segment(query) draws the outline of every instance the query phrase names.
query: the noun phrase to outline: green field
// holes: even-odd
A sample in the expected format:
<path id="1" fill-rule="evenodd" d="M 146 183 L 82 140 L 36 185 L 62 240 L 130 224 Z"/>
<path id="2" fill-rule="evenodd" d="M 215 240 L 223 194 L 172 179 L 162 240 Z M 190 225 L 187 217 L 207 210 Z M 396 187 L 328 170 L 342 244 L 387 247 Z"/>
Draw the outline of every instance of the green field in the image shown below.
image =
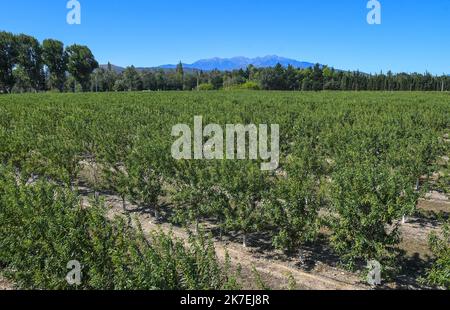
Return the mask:
<path id="1" fill-rule="evenodd" d="M 192 241 L 194 246 L 172 245 L 169 236 L 158 236 L 147 242 L 123 218 L 112 222 L 104 220 L 103 193 L 111 193 L 152 213 L 159 220 L 196 228 L 200 232 L 207 223 L 214 226 L 221 235 L 234 234 L 249 247 L 252 234 L 264 234 L 273 248 L 288 254 L 300 252 L 303 246 L 325 241 L 339 259 L 340 266 L 352 270 L 363 270 L 368 260 L 381 262 L 383 277 L 395 277 L 400 271 L 402 254 L 399 250 L 401 217 L 417 215 L 417 201 L 433 188 L 443 192 L 448 191 L 448 163 L 439 159 L 449 155 L 448 136 L 450 132 L 450 93 L 388 92 L 285 92 L 219 91 L 214 92 L 168 92 L 2 95 L 0 100 L 0 264 L 10 277 L 25 287 L 50 288 L 65 288 L 66 263 L 73 257 L 82 257 L 86 265 L 87 280 L 81 288 L 236 288 L 235 276 L 215 259 L 210 245 L 202 239 Z M 193 125 L 194 116 L 202 116 L 204 124 L 278 124 L 280 128 L 280 163 L 277 171 L 260 171 L 260 160 L 174 160 L 170 149 L 176 138 L 170 135 L 175 124 Z M 432 262 L 436 262 L 423 285 L 448 287 L 449 251 L 445 236 L 436 236 Z M 90 209 L 79 208 L 79 186 L 93 189 Z M 439 171 L 447 171 L 437 181 L 431 178 Z"/>

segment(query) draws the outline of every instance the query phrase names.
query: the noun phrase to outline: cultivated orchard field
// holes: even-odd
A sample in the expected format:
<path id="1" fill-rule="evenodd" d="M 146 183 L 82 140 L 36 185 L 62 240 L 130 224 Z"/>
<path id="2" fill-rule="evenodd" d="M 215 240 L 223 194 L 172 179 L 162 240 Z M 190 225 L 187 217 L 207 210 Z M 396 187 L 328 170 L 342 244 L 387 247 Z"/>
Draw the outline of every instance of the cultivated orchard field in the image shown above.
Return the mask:
<path id="1" fill-rule="evenodd" d="M 219 91 L 215 92 L 156 92 L 0 95 L 0 265 L 5 275 L 22 287 L 45 288 L 70 288 L 65 279 L 67 262 L 74 259 L 83 264 L 83 279 L 78 288 L 226 289 L 242 287 L 242 274 L 233 262 L 216 258 L 213 239 L 241 243 L 242 251 L 250 251 L 262 237 L 268 243 L 267 249 L 295 259 L 300 269 L 306 258 L 305 249 L 319 244 L 328 248 L 337 259 L 338 268 L 357 272 L 363 281 L 367 263 L 374 260 L 380 263 L 383 284 L 394 283 L 405 273 L 405 253 L 401 247 L 402 227 L 411 219 L 435 222 L 438 228 L 430 237 L 430 256 L 422 262 L 414 277 L 414 285 L 449 288 L 450 258 L 448 227 L 445 223 L 450 206 L 439 214 L 425 214 L 417 208 L 419 201 L 432 191 L 445 195 L 449 190 L 450 93 L 397 92 L 324 92 L 318 93 L 288 92 Z M 174 160 L 170 150 L 176 138 L 171 135 L 173 125 L 182 124 L 193 125 L 194 116 L 203 116 L 203 124 L 280 124 L 280 162 L 277 171 L 260 170 L 261 160 Z M 152 215 L 147 219 L 157 226 L 171 223 L 189 229 L 189 240 L 176 239 L 171 233 L 155 232 L 150 235 L 141 228 L 143 213 Z M 123 210 L 112 219 L 106 196 L 116 196 Z"/>

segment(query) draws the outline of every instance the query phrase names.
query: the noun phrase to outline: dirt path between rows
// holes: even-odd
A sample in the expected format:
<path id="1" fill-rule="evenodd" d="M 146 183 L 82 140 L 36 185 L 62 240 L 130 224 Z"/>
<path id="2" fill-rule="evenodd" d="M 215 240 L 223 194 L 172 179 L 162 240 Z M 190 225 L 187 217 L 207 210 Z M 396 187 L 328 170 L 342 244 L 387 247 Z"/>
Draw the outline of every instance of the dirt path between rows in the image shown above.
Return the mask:
<path id="1" fill-rule="evenodd" d="M 277 252 L 272 249 L 261 249 L 256 246 L 245 248 L 232 237 L 225 237 L 222 241 L 214 240 L 214 244 L 218 258 L 223 262 L 228 252 L 232 267 L 241 266 L 241 282 L 244 289 L 262 289 L 257 285 L 256 276 L 254 270 L 256 270 L 264 283 L 272 289 L 292 289 L 294 281 L 295 289 L 310 290 L 366 290 L 371 288 L 362 282 L 362 277 L 333 266 L 323 256 L 327 256 L 327 252 L 315 253 L 313 248 L 309 254 L 314 263 L 312 267 L 303 265 L 300 267 L 298 258 L 287 257 L 281 253 Z M 407 223 L 403 224 L 401 228 L 403 239 L 400 247 L 406 251 L 407 256 L 425 260 L 429 258 L 428 237 L 431 232 L 437 232 L 441 230 L 439 223 L 434 221 L 417 218 L 409 218 Z M 176 238 L 186 241 L 189 233 L 183 228 L 167 223 L 155 224 L 154 219 L 149 213 L 138 209 L 138 207 L 127 202 L 127 213 L 139 221 L 145 234 L 160 230 L 166 233 L 171 232 Z M 108 217 L 124 216 L 121 199 L 114 195 L 101 195 L 109 209 Z M 0 290 L 15 290 L 14 284 L 0 274 Z M 84 206 L 89 206 L 88 197 L 92 192 L 87 188 L 80 187 L 79 189 Z M 413 285 L 405 284 L 397 284 L 389 283 L 386 288 L 418 288 Z M 450 207 L 450 202 L 442 202 L 447 212 Z M 431 204 L 434 202 L 424 200 L 420 203 Z"/>
<path id="2" fill-rule="evenodd" d="M 361 290 L 371 288 L 362 283 L 361 277 L 349 272 L 323 264 L 318 261 L 312 269 L 307 271 L 303 270 L 296 265 L 298 261 L 286 257 L 274 251 L 262 251 L 252 247 L 245 248 L 239 243 L 223 239 L 224 241 L 214 240 L 214 244 L 219 260 L 224 261 L 227 252 L 232 266 L 241 266 L 242 282 L 245 289 L 261 289 L 255 285 L 255 275 L 254 268 L 258 272 L 261 278 L 266 285 L 273 289 L 286 289 L 292 287 L 292 279 L 295 279 L 295 289 L 336 290 Z M 127 203 L 127 210 L 135 219 L 139 220 L 144 232 L 148 234 L 156 230 L 161 230 L 164 232 L 171 232 L 177 238 L 184 240 L 188 240 L 188 233 L 184 228 L 178 227 L 168 223 L 155 224 L 154 219 L 150 214 L 141 212 L 138 210 L 137 206 Z M 102 195 L 109 210 L 108 216 L 112 217 L 116 215 L 125 215 L 122 206 L 122 202 L 119 197 L 112 195 Z M 83 204 L 88 206 L 87 193 L 90 191 L 86 188 L 79 188 L 83 198 Z"/>
<path id="3" fill-rule="evenodd" d="M 14 284 L 10 281 L 6 279 L 1 275 L 0 276 L 0 291 L 10 290 L 14 290 L 15 288 Z"/>
<path id="4" fill-rule="evenodd" d="M 230 258 L 232 266 L 240 265 L 242 269 L 243 287 L 249 289 L 261 289 L 255 285 L 255 274 L 253 270 L 257 270 L 265 284 L 274 289 L 286 289 L 292 286 L 292 279 L 294 279 L 296 289 L 345 290 L 358 290 L 371 289 L 362 280 L 363 276 L 345 271 L 335 265 L 336 260 L 329 258 L 330 254 L 322 249 L 317 252 L 317 248 L 303 251 L 311 260 L 305 264 L 299 264 L 299 257 L 289 257 L 268 247 L 264 248 L 253 245 L 245 249 L 241 244 L 239 239 L 228 236 L 219 241 L 215 238 L 214 243 L 219 260 L 224 261 L 227 252 Z M 402 240 L 400 247 L 406 254 L 405 260 L 414 267 L 408 271 L 409 275 L 401 276 L 408 279 L 403 283 L 389 283 L 385 288 L 419 288 L 414 284 L 417 270 L 413 270 L 416 264 L 419 271 L 423 271 L 424 262 L 428 260 L 431 254 L 428 245 L 428 239 L 431 232 L 441 232 L 441 225 L 436 221 L 413 217 L 411 217 L 401 226 Z M 174 236 L 182 240 L 188 240 L 188 232 L 183 228 L 167 223 L 155 223 L 154 219 L 150 213 L 139 209 L 136 205 L 127 202 L 127 213 L 139 221 L 144 232 L 148 234 L 156 230 L 161 230 L 166 233 L 172 232 Z M 109 210 L 109 216 L 124 215 L 121 198 L 114 195 L 102 195 Z M 93 193 L 87 188 L 80 187 L 79 190 L 84 204 L 88 205 L 88 196 Z M 433 204 L 433 201 L 422 201 L 421 203 Z M 445 207 L 449 209 L 450 205 L 446 200 Z"/>

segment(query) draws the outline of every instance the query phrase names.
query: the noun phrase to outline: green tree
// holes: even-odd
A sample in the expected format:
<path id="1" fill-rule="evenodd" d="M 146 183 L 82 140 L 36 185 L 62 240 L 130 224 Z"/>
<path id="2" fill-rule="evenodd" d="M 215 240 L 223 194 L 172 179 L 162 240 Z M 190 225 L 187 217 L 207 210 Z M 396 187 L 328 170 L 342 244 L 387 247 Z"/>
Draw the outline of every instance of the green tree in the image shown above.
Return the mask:
<path id="1" fill-rule="evenodd" d="M 90 76 L 95 69 L 99 66 L 93 55 L 91 51 L 87 46 L 83 46 L 74 44 L 66 49 L 68 56 L 68 70 L 70 73 L 81 86 L 83 91 L 88 91 L 90 87 Z"/>
<path id="2" fill-rule="evenodd" d="M 291 65 L 290 64 L 286 70 L 285 75 L 285 77 L 286 81 L 285 81 L 287 89 L 290 90 L 297 90 L 299 89 L 299 85 L 297 77 L 297 70 Z"/>
<path id="3" fill-rule="evenodd" d="M 373 159 L 358 159 L 353 156 L 346 165 L 338 162 L 336 170 L 332 175 L 332 214 L 330 218 L 330 225 L 333 231 L 331 238 L 331 244 L 348 268 L 354 268 L 358 262 L 363 263 L 372 260 L 378 260 L 383 266 L 383 270 L 389 272 L 394 271 L 398 250 L 397 246 L 400 240 L 400 217 L 417 204 L 418 195 L 414 192 L 411 180 L 384 163 L 378 163 Z M 345 157 L 352 157 L 348 152 Z"/>
<path id="4" fill-rule="evenodd" d="M 187 225 L 195 222 L 196 233 L 199 231 L 200 220 L 210 212 L 211 208 L 211 198 L 214 197 L 213 186 L 213 181 L 214 171 L 208 168 L 207 162 L 201 160 L 197 161 L 185 160 L 180 160 L 173 163 L 173 167 L 176 167 L 172 174 L 175 181 L 174 185 L 173 200 L 176 206 L 175 213 L 172 220 L 180 224 Z"/>
<path id="5" fill-rule="evenodd" d="M 427 277 L 425 280 L 426 283 L 430 285 L 444 287 L 442 288 L 450 289 L 450 220 L 447 220 L 444 224 L 441 234 L 432 233 L 429 237 L 429 245 L 432 252 L 435 258 L 432 266 L 427 272 Z"/>
<path id="6" fill-rule="evenodd" d="M 126 68 L 122 75 L 123 84 L 125 85 L 127 90 L 130 91 L 139 91 L 143 89 L 143 83 L 141 77 L 139 73 L 134 66 L 132 66 Z"/>
<path id="7" fill-rule="evenodd" d="M 303 78 L 301 90 L 304 91 L 310 91 L 312 87 L 312 82 L 310 78 L 308 77 L 304 79 Z"/>
<path id="8" fill-rule="evenodd" d="M 147 70 L 143 72 L 142 71 L 141 77 L 143 84 L 143 89 L 148 90 L 157 90 L 157 83 L 156 78 L 154 73 L 148 70 Z"/>
<path id="9" fill-rule="evenodd" d="M 273 243 L 276 248 L 290 252 L 296 250 L 305 243 L 315 241 L 319 232 L 319 209 L 321 205 L 321 201 L 318 191 L 317 180 L 320 175 L 320 167 L 319 158 L 309 142 L 308 144 L 298 142 L 298 146 L 288 160 L 284 168 L 286 172 L 286 177 L 281 179 L 277 182 L 271 198 L 271 203 L 267 205 L 267 210 L 265 213 L 268 218 L 267 221 L 273 225 L 276 232 L 273 239 Z"/>
<path id="10" fill-rule="evenodd" d="M 268 68 L 263 70 L 261 76 L 261 85 L 263 89 L 270 90 L 287 90 L 286 72 L 282 65 L 279 63 L 273 68 Z"/>
<path id="11" fill-rule="evenodd" d="M 17 51 L 18 52 L 17 59 L 17 67 L 22 70 L 18 71 L 22 74 L 18 74 L 17 77 L 23 81 L 19 81 L 22 85 L 27 86 L 35 91 L 40 91 L 43 87 L 44 76 L 43 71 L 42 48 L 39 42 L 33 37 L 21 34 L 16 37 Z"/>
<path id="12" fill-rule="evenodd" d="M 180 61 L 176 68 L 177 79 L 178 79 L 181 86 L 185 85 L 184 84 L 184 77 L 185 75 L 183 65 Z"/>
<path id="13" fill-rule="evenodd" d="M 60 41 L 49 39 L 43 40 L 43 55 L 42 53 L 44 64 L 48 67 L 50 74 L 50 88 L 59 90 L 61 93 L 64 89 L 64 85 L 66 80 L 67 62 L 68 61 L 66 52 L 64 49 L 64 44 Z"/>
<path id="14" fill-rule="evenodd" d="M 320 91 L 323 90 L 323 72 L 321 66 L 318 64 L 316 64 L 313 69 L 312 78 L 312 90 L 316 91 Z"/>
<path id="15" fill-rule="evenodd" d="M 118 78 L 116 73 L 112 69 L 108 69 L 100 68 L 95 70 L 91 76 L 92 91 L 97 91 L 101 92 L 112 91 L 114 90 L 114 86 L 117 79 Z"/>
<path id="16" fill-rule="evenodd" d="M 0 91 L 10 93 L 15 83 L 15 79 L 13 73 L 14 66 L 16 62 L 17 54 L 17 47 L 15 38 L 13 34 L 8 32 L 0 32 Z"/>
<path id="17" fill-rule="evenodd" d="M 264 216 L 265 203 L 267 203 L 268 193 L 271 187 L 272 183 L 267 172 L 261 171 L 259 163 L 248 161 L 239 160 L 235 161 L 225 161 L 223 166 L 221 182 L 220 186 L 227 194 L 229 201 L 230 209 L 227 215 L 225 226 L 227 230 L 241 231 L 242 235 L 242 243 L 245 248 L 248 244 L 247 240 L 249 234 L 259 230 L 265 225 Z"/>
<path id="18" fill-rule="evenodd" d="M 223 87 L 223 78 L 221 72 L 217 70 L 213 70 L 210 74 L 210 82 L 213 86 L 214 89 L 219 89 Z"/>

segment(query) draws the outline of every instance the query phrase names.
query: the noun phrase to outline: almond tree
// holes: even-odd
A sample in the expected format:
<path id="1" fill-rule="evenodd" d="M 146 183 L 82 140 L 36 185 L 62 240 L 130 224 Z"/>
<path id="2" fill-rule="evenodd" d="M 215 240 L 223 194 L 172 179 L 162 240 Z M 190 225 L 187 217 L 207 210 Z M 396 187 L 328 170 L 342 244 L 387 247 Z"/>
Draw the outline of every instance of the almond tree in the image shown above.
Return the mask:
<path id="1" fill-rule="evenodd" d="M 242 245 L 247 248 L 248 235 L 253 232 L 259 231 L 265 224 L 264 217 L 264 204 L 269 203 L 269 194 L 273 183 L 270 179 L 269 171 L 261 171 L 259 163 L 255 161 L 239 160 L 229 161 L 225 161 L 220 187 L 226 191 L 229 196 L 229 202 L 230 206 L 227 215 L 225 227 L 229 230 L 238 231 L 242 233 Z"/>
<path id="2" fill-rule="evenodd" d="M 385 164 L 368 159 L 357 161 L 354 157 L 353 164 L 339 166 L 332 176 L 331 211 L 328 223 L 332 230 L 331 245 L 340 256 L 343 262 L 350 268 L 355 267 L 358 262 L 362 263 L 371 260 L 377 260 L 384 266 L 384 270 L 391 270 L 395 265 L 395 261 L 398 250 L 397 246 L 400 240 L 400 226 L 399 217 L 416 204 L 418 196 L 414 191 L 407 177 Z"/>
<path id="3" fill-rule="evenodd" d="M 175 170 L 172 178 L 173 182 L 174 190 L 171 195 L 176 206 L 175 213 L 172 219 L 176 222 L 186 224 L 195 223 L 196 232 L 199 231 L 200 220 L 210 213 L 211 200 L 214 194 L 214 183 L 211 177 L 213 170 L 209 169 L 207 160 L 179 160 L 174 163 Z"/>
<path id="4" fill-rule="evenodd" d="M 281 176 L 277 182 L 271 196 L 271 202 L 267 207 L 266 211 L 267 221 L 273 225 L 275 233 L 273 239 L 273 243 L 275 247 L 290 252 L 298 248 L 305 243 L 315 241 L 319 231 L 319 209 L 321 205 L 321 200 L 318 191 L 317 180 L 314 173 L 308 165 L 306 158 L 302 158 L 291 156 L 286 166 L 286 177 Z"/>

